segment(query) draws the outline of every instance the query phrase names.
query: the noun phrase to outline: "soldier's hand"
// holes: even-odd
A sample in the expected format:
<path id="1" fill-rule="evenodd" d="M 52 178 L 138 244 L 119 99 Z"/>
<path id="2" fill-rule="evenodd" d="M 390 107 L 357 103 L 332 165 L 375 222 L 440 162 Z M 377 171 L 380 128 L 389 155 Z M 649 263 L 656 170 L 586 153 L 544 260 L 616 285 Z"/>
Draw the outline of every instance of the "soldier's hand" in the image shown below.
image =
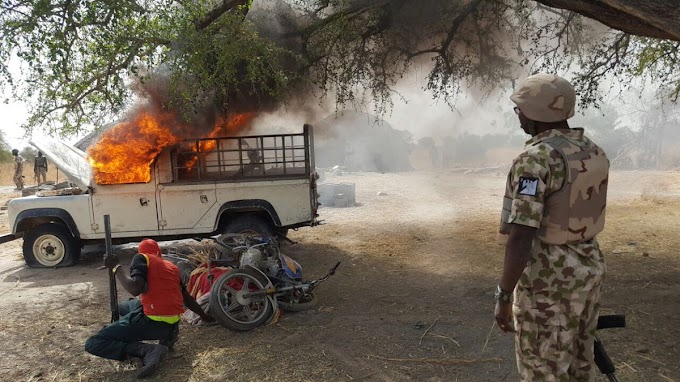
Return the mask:
<path id="1" fill-rule="evenodd" d="M 514 328 L 512 322 L 512 302 L 504 302 L 500 300 L 496 302 L 495 311 L 495 317 L 499 327 L 502 331 L 507 332 L 514 332 Z"/>
<path id="2" fill-rule="evenodd" d="M 104 264 L 107 268 L 112 269 L 117 265 L 119 264 L 119 260 L 117 256 L 118 255 L 113 254 L 112 255 L 104 256 Z"/>

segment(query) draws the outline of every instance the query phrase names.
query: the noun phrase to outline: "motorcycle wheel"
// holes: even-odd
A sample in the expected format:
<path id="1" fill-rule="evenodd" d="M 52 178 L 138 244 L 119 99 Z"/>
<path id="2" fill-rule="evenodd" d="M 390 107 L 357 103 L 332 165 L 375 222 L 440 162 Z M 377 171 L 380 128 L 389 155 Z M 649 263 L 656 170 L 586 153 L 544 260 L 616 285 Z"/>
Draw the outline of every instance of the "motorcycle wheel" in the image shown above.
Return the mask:
<path id="1" fill-rule="evenodd" d="M 298 296 L 288 295 L 281 298 L 277 300 L 278 305 L 280 309 L 284 311 L 291 312 L 297 312 L 304 311 L 312 309 L 318 305 L 318 299 L 316 295 L 312 292 L 305 292 Z"/>
<path id="2" fill-rule="evenodd" d="M 222 325 L 230 329 L 238 331 L 249 331 L 268 321 L 272 316 L 274 311 L 272 301 L 265 295 L 244 297 L 244 293 L 265 290 L 267 283 L 264 277 L 256 271 L 249 269 L 234 269 L 219 277 L 212 286 L 210 298 L 210 314 Z"/>

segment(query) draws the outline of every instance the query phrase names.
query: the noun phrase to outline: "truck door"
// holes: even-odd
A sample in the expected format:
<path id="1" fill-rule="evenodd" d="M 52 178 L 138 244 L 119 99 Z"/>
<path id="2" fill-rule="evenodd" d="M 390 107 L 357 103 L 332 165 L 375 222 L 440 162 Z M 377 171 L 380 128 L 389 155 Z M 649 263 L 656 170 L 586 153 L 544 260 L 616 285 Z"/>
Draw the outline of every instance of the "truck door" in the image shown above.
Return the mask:
<path id="1" fill-rule="evenodd" d="M 215 182 L 208 182 L 206 183 L 176 184 L 171 184 L 159 185 L 158 189 L 160 212 L 161 217 L 160 222 L 160 229 L 165 231 L 170 230 L 189 229 L 204 228 L 208 231 L 214 227 L 215 220 L 214 216 L 209 219 L 202 219 L 216 203 Z"/>
<path id="2" fill-rule="evenodd" d="M 135 236 L 157 233 L 158 229 L 158 218 L 155 193 L 156 186 L 154 181 L 149 183 L 141 184 L 98 185 L 92 196 L 94 218 L 97 225 L 97 232 L 104 232 L 103 215 L 110 215 L 112 233 L 121 232 L 135 232 Z"/>
<path id="3" fill-rule="evenodd" d="M 217 212 L 213 207 L 216 202 L 216 186 L 215 181 L 198 175 L 199 167 L 205 170 L 205 166 L 212 163 L 207 161 L 209 157 L 196 154 L 195 141 L 181 143 L 172 150 L 167 150 L 160 155 L 157 162 L 159 184 L 157 188 L 159 217 L 159 228 L 166 234 L 194 232 L 210 232 L 214 227 Z M 184 163 L 185 167 L 181 170 L 172 167 L 171 161 Z M 183 171 L 183 177 L 178 174 Z M 180 230 L 191 230 L 186 232 Z"/>

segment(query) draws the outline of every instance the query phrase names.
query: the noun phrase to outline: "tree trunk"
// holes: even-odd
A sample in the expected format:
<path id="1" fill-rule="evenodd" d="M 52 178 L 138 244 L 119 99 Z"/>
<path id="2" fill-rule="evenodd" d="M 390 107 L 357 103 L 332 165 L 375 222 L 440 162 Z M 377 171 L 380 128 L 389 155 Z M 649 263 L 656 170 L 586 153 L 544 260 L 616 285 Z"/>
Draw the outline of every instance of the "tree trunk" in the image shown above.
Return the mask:
<path id="1" fill-rule="evenodd" d="M 680 41 L 680 6 L 676 0 L 646 0 L 642 1 L 632 0 L 535 0 L 540 3 L 550 7 L 569 10 L 599 21 L 608 26 L 627 33 L 648 37 Z"/>

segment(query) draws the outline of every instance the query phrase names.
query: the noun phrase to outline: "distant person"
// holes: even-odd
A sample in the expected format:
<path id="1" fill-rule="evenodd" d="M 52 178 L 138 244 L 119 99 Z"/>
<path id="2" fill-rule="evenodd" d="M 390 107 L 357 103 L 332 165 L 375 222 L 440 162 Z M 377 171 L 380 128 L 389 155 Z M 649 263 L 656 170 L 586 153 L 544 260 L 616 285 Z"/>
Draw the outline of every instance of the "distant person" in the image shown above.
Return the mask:
<path id="1" fill-rule="evenodd" d="M 251 148 L 247 141 L 243 141 L 242 145 L 247 151 L 248 163 L 243 165 L 243 175 L 264 175 L 262 163 L 263 161 L 260 152 L 257 148 Z"/>
<path id="2" fill-rule="evenodd" d="M 13 178 L 14 182 L 16 186 L 16 190 L 22 190 L 24 186 L 23 175 L 23 165 L 24 159 L 19 155 L 19 151 L 17 149 L 13 149 L 11 154 L 15 157 L 14 160 L 14 170 L 15 170 Z"/>
<path id="3" fill-rule="evenodd" d="M 47 158 L 43 157 L 42 152 L 39 151 L 37 156 L 34 162 L 34 172 L 37 183 L 39 185 L 46 182 L 46 174 L 48 170 Z M 42 183 L 41 181 L 42 178 Z"/>
<path id="4" fill-rule="evenodd" d="M 137 377 L 142 378 L 153 375 L 165 355 L 178 339 L 180 317 L 184 310 L 184 305 L 204 320 L 210 322 L 215 321 L 209 314 L 203 311 L 181 282 L 179 269 L 172 263 L 163 259 L 157 242 L 151 239 L 144 239 L 139 245 L 138 254 L 133 257 L 128 276 L 120 267 L 117 256 L 106 256 L 105 265 L 112 270 L 118 280 L 129 293 L 140 298 L 119 303 L 120 319 L 106 326 L 86 341 L 85 350 L 94 355 L 109 359 L 122 361 L 129 357 L 142 358 L 143 366 L 137 371 Z M 143 340 L 159 340 L 159 344 L 144 343 Z"/>
<path id="5" fill-rule="evenodd" d="M 384 163 L 382 159 L 382 155 L 379 153 L 374 153 L 373 156 L 373 162 L 377 172 L 379 172 L 383 174 L 385 173 L 385 168 Z"/>
<path id="6" fill-rule="evenodd" d="M 432 144 L 432 145 L 429 150 L 429 153 L 432 166 L 434 169 L 438 169 L 440 166 L 440 155 L 439 150 L 435 144 Z"/>
<path id="7" fill-rule="evenodd" d="M 539 74 L 528 77 L 511 96 L 522 130 L 532 136 L 521 153 L 514 161 L 508 176 L 501 218 L 500 236 L 506 244 L 503 272 L 495 294 L 496 302 L 495 317 L 501 330 L 514 333 L 517 366 L 522 381 L 595 381 L 594 338 L 599 310 L 600 290 L 605 276 L 605 261 L 595 236 L 604 229 L 609 162 L 603 150 L 585 136 L 582 128 L 570 128 L 567 121 L 574 113 L 576 95 L 571 83 L 556 75 Z"/>

